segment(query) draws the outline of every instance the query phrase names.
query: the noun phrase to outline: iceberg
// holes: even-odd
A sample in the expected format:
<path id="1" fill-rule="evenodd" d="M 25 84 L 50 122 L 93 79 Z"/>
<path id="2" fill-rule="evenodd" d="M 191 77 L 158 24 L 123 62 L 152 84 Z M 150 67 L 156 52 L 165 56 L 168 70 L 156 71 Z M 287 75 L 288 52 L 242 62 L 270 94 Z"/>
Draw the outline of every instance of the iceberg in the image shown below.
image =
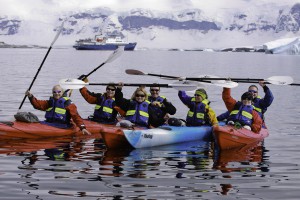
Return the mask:
<path id="1" fill-rule="evenodd" d="M 300 38 L 296 37 L 292 38 L 289 38 L 281 39 L 273 41 L 263 44 L 263 48 L 267 54 L 284 54 L 295 55 L 299 55 L 300 53 Z"/>

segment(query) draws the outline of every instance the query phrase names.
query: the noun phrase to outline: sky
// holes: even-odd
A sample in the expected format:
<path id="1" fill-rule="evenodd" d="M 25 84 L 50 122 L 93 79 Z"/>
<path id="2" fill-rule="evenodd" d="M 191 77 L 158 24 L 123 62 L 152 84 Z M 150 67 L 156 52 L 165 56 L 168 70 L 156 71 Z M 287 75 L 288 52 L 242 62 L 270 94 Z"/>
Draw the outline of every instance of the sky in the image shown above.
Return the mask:
<path id="1" fill-rule="evenodd" d="M 72 12 L 72 11 L 92 9 L 98 7 L 107 7 L 115 11 L 127 11 L 136 8 L 152 9 L 159 11 L 172 11 L 181 10 L 185 8 L 197 8 L 205 10 L 206 13 L 214 12 L 220 8 L 224 9 L 228 9 L 245 7 L 249 7 L 249 5 L 257 5 L 265 3 L 271 3 L 275 1 L 273 0 L 202 0 L 0 0 L 0 16 L 6 15 L 7 16 L 17 16 L 23 19 L 33 20 L 37 19 L 41 21 L 47 20 L 47 17 L 57 15 L 57 13 Z M 289 5 L 299 2 L 299 0 L 275 0 L 276 4 Z"/>

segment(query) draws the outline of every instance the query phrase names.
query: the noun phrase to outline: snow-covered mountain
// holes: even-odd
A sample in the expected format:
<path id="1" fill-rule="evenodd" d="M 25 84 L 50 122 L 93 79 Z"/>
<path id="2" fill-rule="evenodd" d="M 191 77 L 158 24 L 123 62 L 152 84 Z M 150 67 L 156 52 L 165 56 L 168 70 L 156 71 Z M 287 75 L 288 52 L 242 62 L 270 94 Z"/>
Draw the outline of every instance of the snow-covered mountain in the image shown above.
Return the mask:
<path id="1" fill-rule="evenodd" d="M 0 16 L 0 41 L 15 44 L 25 44 L 48 45 L 52 40 L 55 34 L 56 27 L 58 27 L 63 19 L 67 18 L 62 35 L 55 45 L 72 45 L 78 39 L 92 37 L 99 32 L 103 26 L 103 22 L 109 20 L 107 27 L 111 29 L 119 29 L 127 37 L 128 41 L 134 41 L 138 42 L 137 48 L 180 48 L 184 49 L 215 48 L 222 48 L 232 46 L 262 45 L 264 43 L 277 39 L 288 37 L 295 37 L 300 36 L 300 3 L 292 5 L 282 6 L 277 6 L 273 3 L 265 6 L 240 10 L 234 9 L 223 9 L 212 15 L 206 14 L 205 10 L 197 9 L 187 9 L 175 12 L 164 12 L 152 10 L 140 9 L 133 9 L 128 12 L 115 12 L 107 8 L 98 8 L 88 11 L 72 13 L 67 13 L 53 17 L 51 22 L 46 23 L 39 21 L 29 21 L 18 18 L 12 18 L 8 16 Z"/>

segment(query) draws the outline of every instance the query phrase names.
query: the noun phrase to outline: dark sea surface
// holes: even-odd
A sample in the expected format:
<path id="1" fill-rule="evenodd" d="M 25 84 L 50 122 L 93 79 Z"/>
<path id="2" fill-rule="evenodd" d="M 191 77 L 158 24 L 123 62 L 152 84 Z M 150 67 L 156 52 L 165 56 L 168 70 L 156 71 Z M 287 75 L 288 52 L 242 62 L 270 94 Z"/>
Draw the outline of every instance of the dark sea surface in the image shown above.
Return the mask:
<path id="1" fill-rule="evenodd" d="M 266 114 L 266 121 L 270 134 L 262 144 L 246 150 L 215 152 L 212 143 L 198 141 L 182 144 L 147 149 L 127 150 L 107 150 L 101 139 L 94 136 L 85 136 L 74 138 L 58 138 L 31 140 L 0 140 L 0 199 L 41 199 L 45 200 L 56 199 L 198 199 L 299 199 L 300 193 L 300 86 L 286 86 L 268 85 L 276 98 Z M 172 81 L 148 76 L 132 76 L 125 74 L 125 69 L 136 69 L 150 73 L 192 77 L 200 75 L 214 75 L 222 77 L 259 78 L 266 78 L 277 75 L 292 76 L 296 83 L 300 83 L 300 56 L 278 55 L 270 55 L 259 53 L 208 52 L 188 51 L 166 51 L 153 50 L 125 52 L 112 63 L 107 63 L 89 77 L 89 81 L 93 83 L 121 82 L 128 83 L 172 83 Z M 0 121 L 12 121 L 26 92 L 46 53 L 47 49 L 0 49 L 1 82 L 0 103 Z M 71 49 L 52 49 L 31 90 L 38 99 L 47 99 L 51 94 L 52 87 L 62 78 L 78 78 L 79 75 L 88 73 L 106 60 L 112 52 L 88 51 L 78 51 Z M 206 88 L 213 109 L 220 114 L 226 110 L 221 98 L 222 87 L 208 86 Z M 178 108 L 175 117 L 184 118 L 188 110 L 179 100 L 176 89 L 165 88 L 160 92 Z M 94 106 L 85 102 L 78 91 L 73 91 L 71 98 L 78 108 L 83 119 L 92 114 Z M 249 85 L 243 83 L 232 90 L 232 96 L 237 99 L 246 91 Z M 45 113 L 35 110 L 26 99 L 21 111 L 32 112 L 42 119 Z M 104 92 L 106 86 L 88 86 L 89 90 L 96 92 Z M 125 86 L 123 90 L 126 97 L 130 97 L 135 88 Z M 259 95 L 264 96 L 263 90 L 259 86 Z"/>

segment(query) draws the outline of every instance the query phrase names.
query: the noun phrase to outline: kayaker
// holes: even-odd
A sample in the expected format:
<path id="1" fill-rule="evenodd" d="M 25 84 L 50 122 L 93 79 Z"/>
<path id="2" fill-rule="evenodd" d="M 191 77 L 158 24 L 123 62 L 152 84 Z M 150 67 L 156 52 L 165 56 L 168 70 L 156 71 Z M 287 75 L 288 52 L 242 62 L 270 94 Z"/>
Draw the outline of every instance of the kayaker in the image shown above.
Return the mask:
<path id="1" fill-rule="evenodd" d="M 96 104 L 93 115 L 88 118 L 94 121 L 107 124 L 114 124 L 117 122 L 117 118 L 118 112 L 115 108 L 116 106 L 115 99 L 114 99 L 116 87 L 112 84 L 108 84 L 106 87 L 106 92 L 102 94 L 103 93 L 97 93 L 91 92 L 85 87 L 84 87 L 79 90 L 81 94 L 88 103 L 92 104 Z"/>
<path id="2" fill-rule="evenodd" d="M 115 97 L 116 104 L 124 111 L 125 111 L 125 120 L 127 120 L 136 125 L 146 127 L 157 127 L 163 124 L 164 124 L 165 120 L 162 118 L 158 118 L 155 112 L 155 109 L 147 99 L 148 97 L 147 93 L 145 89 L 141 87 L 136 89 L 131 98 L 132 99 L 128 99 L 124 98 L 121 89 L 123 87 L 123 83 L 120 83 L 116 90 Z"/>
<path id="3" fill-rule="evenodd" d="M 200 88 L 195 91 L 194 97 L 188 96 L 185 91 L 179 91 L 178 94 L 179 97 L 183 104 L 184 103 L 189 109 L 186 119 L 186 125 L 189 126 L 194 126 L 209 125 L 216 126 L 218 125 L 218 121 L 216 117 L 216 115 L 212 108 L 209 106 L 210 102 L 209 102 L 207 93 L 204 89 Z"/>
<path id="4" fill-rule="evenodd" d="M 263 88 L 265 94 L 264 98 L 261 98 L 258 94 L 258 87 L 255 85 L 250 85 L 248 89 L 248 92 L 251 92 L 253 99 L 252 103 L 254 107 L 254 109 L 258 112 L 259 116 L 263 119 L 263 123 L 265 120 L 264 113 L 266 112 L 268 107 L 272 104 L 274 97 L 271 91 L 267 86 L 264 81 L 259 81 L 259 85 Z M 217 119 L 220 121 L 227 120 L 228 116 L 229 118 L 230 113 L 228 111 L 226 112 L 221 114 L 217 116 Z"/>
<path id="5" fill-rule="evenodd" d="M 148 101 L 150 101 L 152 106 L 153 106 L 158 118 L 163 118 L 166 120 L 170 119 L 169 118 L 169 115 L 173 115 L 176 113 L 176 109 L 171 102 L 169 102 L 165 96 L 161 96 L 160 93 L 160 87 L 154 84 L 154 85 L 150 87 L 150 94 L 152 94 L 148 96 Z"/>
<path id="6" fill-rule="evenodd" d="M 258 94 L 258 87 L 255 85 L 250 85 L 248 89 L 248 92 L 252 92 L 251 93 L 253 97 L 253 104 L 254 108 L 258 113 L 263 120 L 264 121 L 265 119 L 264 114 L 267 110 L 267 109 L 272 103 L 274 99 L 274 97 L 271 91 L 265 83 L 264 81 L 259 81 L 259 85 L 262 87 L 265 94 L 264 98 L 261 98 Z"/>
<path id="7" fill-rule="evenodd" d="M 226 107 L 230 114 L 227 120 L 227 124 L 232 125 L 238 126 L 238 127 L 242 126 L 247 129 L 257 133 L 261 130 L 262 124 L 262 120 L 258 113 L 254 110 L 254 108 L 252 104 L 253 97 L 251 92 L 245 92 L 241 97 L 241 101 L 237 101 L 231 97 L 231 89 L 229 88 L 223 88 L 222 97 L 223 100 L 226 106 Z"/>
<path id="8" fill-rule="evenodd" d="M 63 97 L 64 92 L 61 86 L 60 85 L 56 85 L 52 88 L 52 92 L 53 96 L 51 96 L 49 100 L 39 100 L 33 96 L 31 92 L 30 91 L 26 91 L 25 95 L 27 95 L 30 101 L 34 108 L 39 110 L 46 111 L 45 117 L 46 119 L 43 123 L 60 128 L 69 128 L 72 126 L 71 122 L 71 118 L 75 124 L 79 127 L 83 134 L 91 135 L 90 134 L 90 133 L 86 128 L 81 117 L 78 112 L 77 109 L 76 105 L 67 97 Z"/>

